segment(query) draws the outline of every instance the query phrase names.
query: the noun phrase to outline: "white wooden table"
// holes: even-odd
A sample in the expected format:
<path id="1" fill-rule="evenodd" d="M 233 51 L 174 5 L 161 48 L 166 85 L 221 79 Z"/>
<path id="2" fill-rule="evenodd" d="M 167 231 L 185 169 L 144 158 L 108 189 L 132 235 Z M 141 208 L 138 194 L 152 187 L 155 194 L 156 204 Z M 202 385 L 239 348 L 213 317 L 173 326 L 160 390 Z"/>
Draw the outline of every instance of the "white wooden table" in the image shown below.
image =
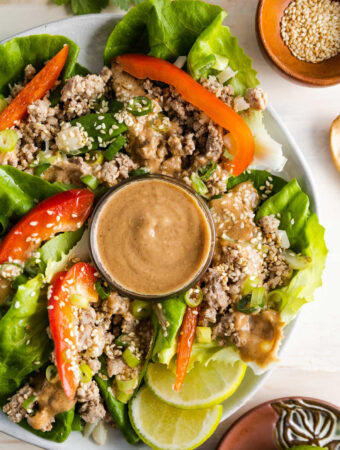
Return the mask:
<path id="1" fill-rule="evenodd" d="M 323 287 L 318 290 L 315 302 L 305 306 L 294 334 L 278 366 L 250 402 L 236 414 L 220 425 L 216 433 L 202 448 L 213 450 L 227 427 L 241 414 L 255 405 L 267 400 L 288 395 L 303 395 L 315 397 L 340 405 L 340 334 L 339 330 L 340 312 L 340 177 L 332 162 L 328 141 L 329 128 L 333 119 L 340 114 L 340 85 L 328 88 L 306 88 L 288 81 L 275 71 L 261 53 L 256 39 L 255 26 L 256 0 L 220 0 L 215 2 L 225 7 L 229 14 L 227 22 L 245 50 L 253 59 L 263 87 L 269 93 L 269 101 L 276 109 L 290 130 L 304 154 L 312 170 L 318 189 L 320 204 L 320 221 L 326 228 L 326 236 L 329 252 Z M 70 14 L 68 10 L 57 6 L 49 0 L 0 0 L 0 40 L 26 29 L 65 17 Z M 34 447 L 0 433 L 0 450 L 28 450 Z M 115 11 L 112 5 L 106 11 Z"/>

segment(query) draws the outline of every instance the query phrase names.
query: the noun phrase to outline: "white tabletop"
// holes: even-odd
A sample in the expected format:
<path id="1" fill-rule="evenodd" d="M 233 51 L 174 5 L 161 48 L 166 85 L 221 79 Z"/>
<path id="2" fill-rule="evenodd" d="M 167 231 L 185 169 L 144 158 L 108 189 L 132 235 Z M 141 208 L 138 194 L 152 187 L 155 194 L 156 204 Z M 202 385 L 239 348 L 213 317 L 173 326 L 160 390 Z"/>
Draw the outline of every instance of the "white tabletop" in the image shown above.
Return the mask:
<path id="1" fill-rule="evenodd" d="M 242 6 L 240 0 L 220 0 L 215 2 L 225 7 L 229 15 L 227 21 L 232 31 L 238 38 L 248 55 L 252 57 L 263 87 L 268 93 L 270 102 L 280 115 L 305 155 L 316 181 L 320 207 L 320 221 L 326 228 L 326 237 L 329 253 L 327 264 L 323 279 L 323 287 L 317 291 L 315 302 L 304 306 L 299 322 L 278 366 L 267 380 L 264 385 L 247 405 L 220 426 L 215 434 L 202 448 L 212 450 L 230 423 L 249 408 L 266 400 L 289 395 L 302 395 L 315 397 L 340 405 L 340 362 L 339 339 L 340 299 L 339 289 L 340 269 L 340 203 L 340 175 L 336 170 L 332 162 L 328 140 L 330 126 L 333 119 L 340 114 L 340 85 L 327 88 L 309 88 L 298 85 L 286 80 L 270 65 L 261 52 L 256 38 L 255 27 L 255 17 L 257 2 L 253 0 L 242 0 Z M 49 0 L 0 0 L 0 40 L 29 28 L 59 19 L 71 14 L 66 8 L 57 6 Z M 6 450 L 26 450 L 36 448 L 0 433 L 0 448 Z M 112 6 L 105 11 L 116 11 Z"/>

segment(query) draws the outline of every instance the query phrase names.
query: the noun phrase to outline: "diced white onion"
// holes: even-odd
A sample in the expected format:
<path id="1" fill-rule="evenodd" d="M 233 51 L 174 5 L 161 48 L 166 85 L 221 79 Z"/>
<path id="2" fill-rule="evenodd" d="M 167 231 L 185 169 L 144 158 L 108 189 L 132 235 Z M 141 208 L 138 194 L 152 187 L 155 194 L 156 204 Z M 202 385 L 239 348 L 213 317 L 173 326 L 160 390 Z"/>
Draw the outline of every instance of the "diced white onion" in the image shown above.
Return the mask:
<path id="1" fill-rule="evenodd" d="M 280 230 L 278 229 L 276 233 L 278 237 L 282 248 L 287 249 L 290 247 L 290 244 L 288 236 L 286 231 L 284 230 Z"/>
<path id="2" fill-rule="evenodd" d="M 224 70 L 217 75 L 217 78 L 220 83 L 223 84 L 230 79 L 234 77 L 237 73 L 237 71 L 233 71 L 228 65 Z"/>
<path id="3" fill-rule="evenodd" d="M 174 63 L 174 65 L 181 69 L 182 69 L 186 62 L 187 58 L 186 56 L 179 56 Z"/>
<path id="4" fill-rule="evenodd" d="M 95 442 L 99 445 L 103 445 L 106 443 L 107 439 L 107 430 L 105 426 L 103 421 L 100 421 L 95 428 L 92 433 L 92 437 Z"/>
<path id="5" fill-rule="evenodd" d="M 311 262 L 311 258 L 307 256 L 303 255 L 300 255 L 296 254 L 290 250 L 285 252 L 285 258 L 290 267 L 295 270 L 301 270 L 306 268 Z"/>

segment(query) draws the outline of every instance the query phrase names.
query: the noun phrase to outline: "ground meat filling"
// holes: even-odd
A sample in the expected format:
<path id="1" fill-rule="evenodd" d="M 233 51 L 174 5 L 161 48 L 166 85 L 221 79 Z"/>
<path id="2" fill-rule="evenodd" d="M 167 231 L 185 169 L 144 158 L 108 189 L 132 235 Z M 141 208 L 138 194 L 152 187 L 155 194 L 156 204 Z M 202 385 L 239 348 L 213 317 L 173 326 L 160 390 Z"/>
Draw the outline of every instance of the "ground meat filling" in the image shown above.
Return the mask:
<path id="1" fill-rule="evenodd" d="M 217 241 L 212 265 L 203 279 L 202 289 L 204 296 L 199 315 L 199 326 L 212 326 L 212 338 L 218 340 L 222 346 L 231 341 L 239 348 L 248 349 L 242 353 L 250 360 L 254 360 L 261 364 L 266 364 L 275 358 L 282 326 L 281 322 L 268 313 L 272 310 L 262 310 L 256 313 L 257 319 L 251 319 L 251 326 L 256 326 L 256 330 L 261 329 L 261 322 L 264 328 L 273 330 L 267 333 L 273 340 L 272 344 L 260 347 L 260 336 L 256 345 L 250 345 L 251 334 L 245 333 L 245 329 L 250 326 L 246 319 L 239 318 L 247 315 L 237 311 L 236 305 L 243 296 L 242 289 L 246 279 L 258 279 L 261 285 L 268 291 L 286 284 L 291 276 L 291 271 L 285 259 L 281 241 L 277 233 L 280 221 L 273 216 L 265 216 L 256 223 L 254 211 L 259 202 L 259 195 L 251 182 L 245 182 L 240 184 L 219 199 L 210 201 L 210 206 L 216 226 Z"/>

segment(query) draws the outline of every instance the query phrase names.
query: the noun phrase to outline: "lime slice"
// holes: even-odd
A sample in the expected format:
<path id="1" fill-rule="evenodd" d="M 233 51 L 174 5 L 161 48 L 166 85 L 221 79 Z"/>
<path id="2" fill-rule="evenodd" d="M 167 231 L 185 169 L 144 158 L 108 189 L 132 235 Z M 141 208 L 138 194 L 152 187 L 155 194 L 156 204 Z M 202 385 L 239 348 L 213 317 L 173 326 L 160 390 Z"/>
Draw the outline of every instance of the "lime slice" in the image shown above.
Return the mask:
<path id="1" fill-rule="evenodd" d="M 233 363 L 213 360 L 207 365 L 200 363 L 196 363 L 191 371 L 187 374 L 181 391 L 177 392 L 173 388 L 175 380 L 175 376 L 173 372 L 167 369 L 165 365 L 159 363 L 149 364 L 146 377 L 147 384 L 154 394 L 167 404 L 174 406 L 178 408 L 189 409 L 206 408 L 220 403 L 233 394 L 239 386 L 245 374 L 246 368 L 246 364 L 240 361 Z"/>
<path id="2" fill-rule="evenodd" d="M 178 409 L 168 405 L 159 400 L 150 390 L 147 386 L 143 386 L 129 404 L 129 413 L 132 425 L 136 432 L 143 441 L 153 449 L 180 450 L 186 450 L 193 449 L 199 446 L 212 435 L 218 425 L 221 418 L 223 407 L 219 405 L 207 409 L 189 410 Z"/>

